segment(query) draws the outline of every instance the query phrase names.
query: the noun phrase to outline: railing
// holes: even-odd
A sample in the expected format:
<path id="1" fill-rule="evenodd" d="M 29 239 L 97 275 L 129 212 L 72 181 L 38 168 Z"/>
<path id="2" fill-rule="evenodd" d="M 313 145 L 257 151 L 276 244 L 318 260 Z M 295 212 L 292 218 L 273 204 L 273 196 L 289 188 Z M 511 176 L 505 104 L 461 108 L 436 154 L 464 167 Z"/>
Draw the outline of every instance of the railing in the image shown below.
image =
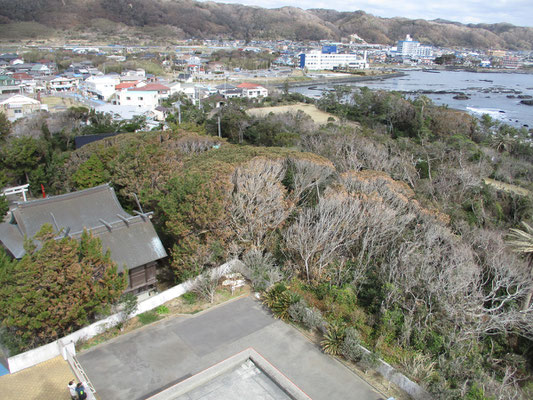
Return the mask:
<path id="1" fill-rule="evenodd" d="M 64 346 L 59 342 L 59 347 L 61 348 L 64 358 L 66 359 L 79 382 L 83 382 L 88 390 L 87 393 L 87 398 L 90 400 L 96 400 L 97 398 L 95 389 L 93 385 L 90 381 L 86 373 L 74 354 L 72 354 L 69 348 L 74 346 Z M 76 351 L 73 349 L 74 353 Z"/>

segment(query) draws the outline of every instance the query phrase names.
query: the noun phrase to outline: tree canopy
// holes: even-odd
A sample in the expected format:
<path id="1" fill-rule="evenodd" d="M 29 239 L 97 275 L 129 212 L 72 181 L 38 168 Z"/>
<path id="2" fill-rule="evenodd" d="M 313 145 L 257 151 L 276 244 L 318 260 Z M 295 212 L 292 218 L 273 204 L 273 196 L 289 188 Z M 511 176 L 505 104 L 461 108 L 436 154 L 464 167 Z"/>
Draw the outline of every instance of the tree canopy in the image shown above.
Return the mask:
<path id="1" fill-rule="evenodd" d="M 97 315 L 108 311 L 110 305 L 120 297 L 127 284 L 126 277 L 117 274 L 117 266 L 110 258 L 109 251 L 103 255 L 101 241 L 85 231 L 79 241 L 69 237 L 57 238 L 62 234 L 54 231 L 47 223 L 36 235 L 34 239 L 39 242 L 40 249 L 32 239 L 26 242 L 26 255 L 19 261 L 10 261 L 4 253 L 0 253 L 0 316 L 4 330 L 4 341 L 9 346 L 11 351 L 21 351 L 48 343 L 76 330 L 94 320 Z"/>

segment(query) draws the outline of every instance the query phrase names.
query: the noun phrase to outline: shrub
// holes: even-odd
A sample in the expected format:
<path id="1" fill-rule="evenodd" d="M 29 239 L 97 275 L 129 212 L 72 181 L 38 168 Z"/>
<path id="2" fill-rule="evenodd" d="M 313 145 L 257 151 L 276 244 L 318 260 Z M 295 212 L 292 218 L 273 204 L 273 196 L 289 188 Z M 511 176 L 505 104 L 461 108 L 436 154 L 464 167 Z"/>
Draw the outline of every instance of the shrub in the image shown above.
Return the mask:
<path id="1" fill-rule="evenodd" d="M 348 360 L 355 362 L 360 361 L 366 352 L 362 349 L 361 344 L 360 337 L 356 329 L 350 326 L 346 331 L 344 340 L 341 347 L 341 354 Z"/>
<path id="2" fill-rule="evenodd" d="M 138 299 L 133 293 L 129 293 L 122 295 L 118 303 L 122 306 L 122 311 L 120 320 L 118 324 L 117 323 L 117 328 L 121 329 L 130 316 L 137 311 L 138 305 Z"/>
<path id="3" fill-rule="evenodd" d="M 192 305 L 192 304 L 196 303 L 197 299 L 197 297 L 196 293 L 192 292 L 188 292 L 184 294 L 183 293 L 182 297 L 184 301 L 188 304 Z"/>
<path id="4" fill-rule="evenodd" d="M 7 200 L 5 196 L 3 195 L 1 196 L 0 197 L 0 217 L 4 218 L 3 217 L 9 210 L 9 205 Z"/>
<path id="5" fill-rule="evenodd" d="M 138 315 L 138 318 L 140 322 L 144 325 L 146 325 L 154 322 L 158 320 L 159 318 L 158 314 L 155 311 L 152 310 L 148 311 Z"/>
<path id="6" fill-rule="evenodd" d="M 254 290 L 259 291 L 263 291 L 281 280 L 283 276 L 279 267 L 275 265 L 272 255 L 269 253 L 263 254 L 259 249 L 252 249 L 244 254 L 243 261 L 246 266 L 247 270 L 244 274 L 251 280 Z"/>
<path id="7" fill-rule="evenodd" d="M 344 341 L 345 335 L 345 327 L 342 323 L 334 322 L 329 325 L 326 333 L 323 340 L 321 342 L 322 350 L 326 353 L 334 356 L 339 354 L 341 350 L 341 347 Z"/>
<path id="8" fill-rule="evenodd" d="M 296 322 L 300 323 L 310 330 L 317 328 L 322 324 L 323 320 L 322 314 L 318 309 L 314 308 L 308 307 L 306 302 L 302 298 L 296 302 L 290 305 L 288 312 L 291 319 Z"/>
<path id="9" fill-rule="evenodd" d="M 361 358 L 360 363 L 361 366 L 366 370 L 374 368 L 378 366 L 379 364 L 379 357 L 376 353 L 370 352 L 365 352 Z"/>
<path id="10" fill-rule="evenodd" d="M 311 330 L 317 328 L 319 328 L 322 324 L 324 320 L 322 315 L 320 311 L 314 307 L 310 308 L 306 308 L 306 309 L 302 319 L 302 322 L 304 326 Z"/>
<path id="11" fill-rule="evenodd" d="M 294 322 L 301 323 L 303 320 L 304 315 L 307 308 L 307 304 L 304 299 L 300 299 L 299 301 L 293 304 L 289 307 L 288 312 L 290 317 Z"/>

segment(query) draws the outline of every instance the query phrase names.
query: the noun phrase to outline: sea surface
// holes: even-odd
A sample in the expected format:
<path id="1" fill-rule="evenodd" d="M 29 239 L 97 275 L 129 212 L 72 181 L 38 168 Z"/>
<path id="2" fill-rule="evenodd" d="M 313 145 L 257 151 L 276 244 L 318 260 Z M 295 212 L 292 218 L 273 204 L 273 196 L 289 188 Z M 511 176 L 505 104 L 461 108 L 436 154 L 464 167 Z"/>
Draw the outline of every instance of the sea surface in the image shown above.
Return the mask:
<path id="1" fill-rule="evenodd" d="M 439 105 L 447 105 L 451 108 L 467 111 L 477 116 L 487 114 L 503 122 L 517 127 L 526 126 L 533 129 L 533 106 L 521 104 L 519 95 L 533 96 L 533 74 L 507 73 L 480 73 L 460 71 L 449 71 L 427 72 L 419 71 L 405 71 L 405 76 L 381 80 L 356 82 L 345 84 L 343 86 L 367 87 L 373 89 L 393 90 L 403 92 L 410 97 L 421 95 L 421 91 L 433 93 L 422 93 Z M 311 97 L 319 98 L 323 91 L 333 89 L 332 85 L 321 85 L 315 86 L 311 85 L 307 87 L 293 87 L 290 92 L 298 92 Z M 437 92 L 462 92 L 468 96 L 469 100 L 460 100 L 452 99 L 457 93 L 435 93 Z"/>

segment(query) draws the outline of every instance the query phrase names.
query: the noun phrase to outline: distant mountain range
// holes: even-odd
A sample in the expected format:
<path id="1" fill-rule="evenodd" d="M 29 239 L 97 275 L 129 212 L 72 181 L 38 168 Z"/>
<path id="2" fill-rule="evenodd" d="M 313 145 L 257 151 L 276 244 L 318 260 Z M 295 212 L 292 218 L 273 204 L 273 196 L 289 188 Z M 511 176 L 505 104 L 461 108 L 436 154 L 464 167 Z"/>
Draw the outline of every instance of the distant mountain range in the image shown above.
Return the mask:
<path id="1" fill-rule="evenodd" d="M 304 10 L 292 7 L 274 9 L 188 0 L 0 0 L 0 39 L 37 39 L 41 37 L 60 37 L 64 35 L 73 38 L 89 38 L 93 35 L 102 38 L 132 38 L 132 32 L 155 42 L 158 38 L 163 40 L 192 38 L 205 39 L 213 38 L 313 40 L 326 39 L 336 40 L 354 33 L 369 43 L 392 44 L 409 34 L 422 43 L 447 47 L 490 48 L 521 50 L 533 50 L 533 28 L 517 27 L 508 23 L 468 25 L 442 20 L 412 20 L 404 18 L 379 18 L 361 11 L 351 12 L 341 12 L 323 9 Z"/>

